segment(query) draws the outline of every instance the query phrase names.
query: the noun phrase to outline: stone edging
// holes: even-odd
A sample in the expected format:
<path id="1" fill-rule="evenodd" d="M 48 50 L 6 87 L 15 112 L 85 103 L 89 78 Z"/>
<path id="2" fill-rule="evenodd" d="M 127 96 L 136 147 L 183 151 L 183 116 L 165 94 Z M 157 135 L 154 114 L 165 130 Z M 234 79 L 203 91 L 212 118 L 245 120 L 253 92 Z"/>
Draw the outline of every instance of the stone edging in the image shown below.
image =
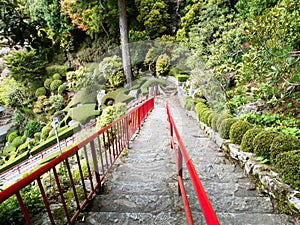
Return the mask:
<path id="1" fill-rule="evenodd" d="M 275 203 L 281 210 L 285 208 L 285 212 L 290 214 L 299 216 L 300 212 L 300 192 L 293 189 L 288 185 L 282 182 L 279 178 L 278 173 L 273 170 L 271 166 L 259 163 L 256 159 L 255 153 L 244 152 L 240 150 L 240 146 L 235 144 L 231 144 L 229 140 L 222 139 L 218 133 L 213 131 L 212 129 L 205 124 L 199 121 L 197 117 L 195 112 L 189 111 L 187 114 L 197 120 L 198 123 L 201 130 L 203 130 L 207 135 L 213 141 L 236 162 L 243 168 L 245 173 L 258 187 L 261 192 L 269 195 L 271 199 L 275 199 Z"/>

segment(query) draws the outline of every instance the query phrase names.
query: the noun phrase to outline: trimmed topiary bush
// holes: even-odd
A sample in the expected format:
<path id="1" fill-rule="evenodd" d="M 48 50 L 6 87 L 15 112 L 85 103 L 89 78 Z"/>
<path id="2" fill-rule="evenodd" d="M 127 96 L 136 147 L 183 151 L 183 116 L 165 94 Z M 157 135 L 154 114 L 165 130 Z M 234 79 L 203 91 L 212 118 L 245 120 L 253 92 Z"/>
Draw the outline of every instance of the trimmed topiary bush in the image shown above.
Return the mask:
<path id="1" fill-rule="evenodd" d="M 12 142 L 18 135 L 18 130 L 13 130 L 9 132 L 6 136 L 6 140 L 10 143 L 12 143 Z"/>
<path id="2" fill-rule="evenodd" d="M 216 113 L 212 115 L 211 123 L 211 127 L 216 133 L 218 130 L 218 121 L 220 116 L 221 115 Z"/>
<path id="3" fill-rule="evenodd" d="M 236 122 L 236 119 L 234 118 L 228 118 L 224 120 L 223 120 L 220 125 L 218 131 L 219 129 L 219 133 L 221 137 L 221 138 L 225 139 L 229 139 L 230 129 L 232 125 Z"/>
<path id="4" fill-rule="evenodd" d="M 40 132 L 42 128 L 42 125 L 37 121 L 31 120 L 33 121 L 29 121 L 26 125 L 24 129 L 24 133 L 26 136 L 27 137 L 31 137 L 35 134 L 33 133 Z"/>
<path id="5" fill-rule="evenodd" d="M 35 93 L 35 95 L 37 98 L 41 96 L 45 96 L 47 92 L 45 88 L 46 87 L 41 87 L 37 89 Z"/>
<path id="6" fill-rule="evenodd" d="M 176 80 L 179 82 L 185 82 L 189 79 L 189 75 L 181 74 L 177 75 L 176 76 Z"/>
<path id="7" fill-rule="evenodd" d="M 212 113 L 210 113 L 207 117 L 207 125 L 210 127 L 212 127 L 212 121 L 213 117 L 217 114 L 216 113 L 212 111 Z"/>
<path id="8" fill-rule="evenodd" d="M 208 118 L 212 113 L 213 112 L 209 109 L 207 110 L 202 113 L 201 120 L 202 122 L 209 126 L 208 122 Z"/>
<path id="9" fill-rule="evenodd" d="M 69 67 L 64 65 L 52 65 L 47 67 L 46 66 L 46 71 L 48 76 L 52 76 L 57 73 L 61 75 L 61 76 L 65 76 Z"/>
<path id="10" fill-rule="evenodd" d="M 232 118 L 232 115 L 225 113 L 223 114 L 221 114 L 218 119 L 216 123 L 218 124 L 216 124 L 217 128 L 217 131 L 220 131 L 222 122 L 226 119 Z"/>
<path id="11" fill-rule="evenodd" d="M 15 138 L 11 144 L 13 146 L 17 149 L 20 145 L 24 143 L 21 136 L 19 136 Z"/>
<path id="12" fill-rule="evenodd" d="M 254 152 L 257 156 L 261 156 L 266 159 L 270 159 L 270 148 L 273 141 L 276 136 L 278 136 L 279 133 L 275 131 L 269 130 L 265 130 L 261 132 L 253 139 Z"/>
<path id="13" fill-rule="evenodd" d="M 61 84 L 58 88 L 58 94 L 61 95 L 66 89 L 66 85 L 65 84 Z"/>
<path id="14" fill-rule="evenodd" d="M 46 89 L 50 89 L 50 86 L 53 81 L 53 80 L 49 78 L 44 81 L 44 86 Z"/>
<path id="15" fill-rule="evenodd" d="M 252 127 L 250 123 L 245 121 L 239 120 L 232 125 L 230 129 L 230 133 L 229 138 L 230 136 L 230 141 L 235 144 L 241 144 L 242 139 L 244 134 Z"/>
<path id="16" fill-rule="evenodd" d="M 49 134 L 52 129 L 52 127 L 49 123 L 49 125 L 46 125 L 46 126 L 42 128 L 41 133 L 41 138 L 42 140 L 46 140 Z"/>
<path id="17" fill-rule="evenodd" d="M 289 135 L 284 134 L 280 134 L 276 137 L 275 137 L 272 143 L 270 150 L 270 159 L 271 163 L 275 163 L 276 156 L 281 153 L 298 149 L 300 149 L 300 141 L 297 137 Z"/>
<path id="18" fill-rule="evenodd" d="M 58 73 L 56 73 L 52 76 L 54 80 L 61 80 L 61 75 Z"/>
<path id="19" fill-rule="evenodd" d="M 50 90 L 53 91 L 57 91 L 59 87 L 62 83 L 62 81 L 60 80 L 56 80 L 52 81 L 52 83 L 50 85 Z"/>
<path id="20" fill-rule="evenodd" d="M 189 110 L 191 110 L 193 103 L 193 98 L 190 96 L 185 96 L 183 97 L 184 109 Z"/>
<path id="21" fill-rule="evenodd" d="M 254 152 L 254 148 L 253 141 L 256 136 L 261 132 L 264 130 L 261 128 L 252 128 L 245 132 L 245 133 L 242 138 L 241 145 L 241 149 L 245 152 Z"/>
<path id="22" fill-rule="evenodd" d="M 276 168 L 279 174 L 280 179 L 284 182 L 291 185 L 295 190 L 300 190 L 300 166 L 299 168 L 300 162 L 300 150 L 295 150 L 293 151 L 285 152 L 281 153 L 276 156 L 275 164 L 275 168 Z"/>
<path id="23" fill-rule="evenodd" d="M 111 86 L 116 88 L 121 86 L 125 83 L 126 79 L 125 75 L 124 75 L 123 71 L 119 70 L 121 71 L 118 71 L 110 76 L 109 78 L 109 82 Z"/>

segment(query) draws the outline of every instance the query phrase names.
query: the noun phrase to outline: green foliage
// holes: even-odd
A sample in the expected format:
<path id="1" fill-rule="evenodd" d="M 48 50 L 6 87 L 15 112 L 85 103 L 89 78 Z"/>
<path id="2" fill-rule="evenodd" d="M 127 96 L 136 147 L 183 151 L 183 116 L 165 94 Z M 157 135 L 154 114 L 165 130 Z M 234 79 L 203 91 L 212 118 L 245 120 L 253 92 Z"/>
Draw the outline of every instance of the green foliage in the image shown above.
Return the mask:
<path id="1" fill-rule="evenodd" d="M 157 58 L 156 65 L 156 75 L 161 76 L 161 75 L 165 76 L 169 73 L 170 69 L 170 58 L 167 54 L 163 54 L 161 55 Z"/>
<path id="2" fill-rule="evenodd" d="M 15 152 L 16 151 L 16 147 L 11 144 L 9 144 L 3 148 L 3 152 L 4 156 L 6 156 L 10 154 L 11 153 Z"/>
<path id="3" fill-rule="evenodd" d="M 217 121 L 216 122 L 217 127 L 217 131 L 220 131 L 222 122 L 226 119 L 232 118 L 232 115 L 225 113 L 224 114 L 220 114 L 220 116 L 219 116 Z M 229 132 L 228 130 L 228 134 L 229 136 Z"/>
<path id="4" fill-rule="evenodd" d="M 114 104 L 116 105 L 106 107 L 103 111 L 101 115 L 101 116 L 98 117 L 97 122 L 97 128 L 100 129 L 108 125 L 115 120 L 121 116 L 126 113 L 126 105 L 122 103 L 121 103 Z"/>
<path id="5" fill-rule="evenodd" d="M 246 132 L 252 127 L 250 123 L 246 122 L 247 121 L 238 120 L 232 125 L 230 129 L 230 133 L 229 138 L 230 136 L 230 141 L 235 144 L 241 144 L 242 140 L 243 137 Z"/>
<path id="6" fill-rule="evenodd" d="M 135 4 L 138 10 L 139 14 L 136 19 L 144 25 L 144 29 L 149 37 L 154 40 L 157 36 L 158 37 L 164 33 L 167 29 L 167 24 L 169 20 L 170 16 L 168 12 L 168 7 L 167 3 L 162 0 L 153 1 L 151 0 L 135 0 Z"/>
<path id="7" fill-rule="evenodd" d="M 184 96 L 183 99 L 184 104 L 184 108 L 187 110 L 191 110 L 191 108 L 193 104 L 193 98 L 190 96 Z"/>
<path id="8" fill-rule="evenodd" d="M 250 129 L 247 131 L 245 133 L 242 138 L 241 145 L 241 149 L 246 152 L 254 152 L 254 147 L 255 149 L 253 142 L 254 138 L 261 132 L 264 130 L 261 128 L 253 127 L 255 128 Z"/>
<path id="9" fill-rule="evenodd" d="M 69 103 L 67 107 L 68 108 L 73 107 L 79 104 L 84 104 L 95 103 L 96 101 L 96 97 L 97 95 L 96 90 L 90 90 L 87 88 L 83 88 L 76 92 L 72 99 Z"/>
<path id="10" fill-rule="evenodd" d="M 272 7 L 276 5 L 276 3 L 280 0 L 253 0 L 249 1 L 245 0 L 240 0 L 236 3 L 235 7 L 238 11 L 241 16 L 245 18 L 246 18 L 249 16 L 254 17 L 260 15 L 267 9 Z"/>
<path id="11" fill-rule="evenodd" d="M 211 120 L 211 127 L 213 130 L 213 131 L 217 132 L 218 130 L 218 122 L 220 115 L 221 114 L 214 113 Z"/>
<path id="12" fill-rule="evenodd" d="M 271 145 L 270 152 L 270 157 L 271 163 L 274 163 L 277 155 L 283 152 L 295 150 L 300 149 L 300 140 L 294 136 L 287 135 L 283 134 L 280 134 L 276 137 L 275 137 Z"/>
<path id="13" fill-rule="evenodd" d="M 55 80 L 51 82 L 50 86 L 50 90 L 54 92 L 57 92 L 59 87 L 62 83 L 62 81 L 60 80 Z"/>
<path id="14" fill-rule="evenodd" d="M 44 126 L 41 131 L 41 138 L 42 140 L 46 140 L 49 134 L 52 129 L 52 127 L 49 123 L 48 125 Z"/>
<path id="15" fill-rule="evenodd" d="M 69 113 L 72 119 L 79 122 L 79 123 L 84 124 L 89 119 L 93 117 L 95 117 L 94 118 L 100 114 L 101 113 L 97 110 L 95 110 L 95 104 L 84 104 L 84 105 L 77 106 L 79 107 L 69 109 Z"/>
<path id="16" fill-rule="evenodd" d="M 9 143 L 13 143 L 12 142 L 18 135 L 19 131 L 17 130 L 13 130 L 9 132 L 6 136 L 6 139 Z"/>
<path id="17" fill-rule="evenodd" d="M 58 88 L 58 94 L 61 95 L 65 92 L 67 88 L 65 84 L 61 84 Z"/>
<path id="18" fill-rule="evenodd" d="M 111 57 L 107 57 L 103 59 L 99 65 L 99 71 L 101 75 L 108 79 L 112 76 L 116 74 L 118 71 L 122 70 L 122 60 L 119 56 L 115 55 Z"/>
<path id="19" fill-rule="evenodd" d="M 261 156 L 265 158 L 266 159 L 270 159 L 270 149 L 273 141 L 276 136 L 278 136 L 279 133 L 271 130 L 266 130 L 261 132 L 253 139 L 254 152 L 257 156 Z"/>
<path id="20" fill-rule="evenodd" d="M 61 80 L 61 75 L 58 73 L 56 73 L 51 77 L 55 80 Z"/>
<path id="21" fill-rule="evenodd" d="M 112 87 L 116 88 L 121 86 L 125 83 L 126 79 L 126 78 L 123 71 L 117 71 L 117 72 L 109 77 L 109 82 L 111 86 Z"/>
<path id="22" fill-rule="evenodd" d="M 182 75 L 180 74 L 176 76 L 177 81 L 180 82 L 185 82 L 189 79 L 189 75 Z"/>
<path id="23" fill-rule="evenodd" d="M 24 129 L 24 133 L 26 136 L 27 137 L 33 137 L 34 133 L 39 132 L 41 131 L 42 127 L 42 126 L 39 122 L 32 120 L 33 121 L 29 121 L 26 125 Z"/>
<path id="24" fill-rule="evenodd" d="M 54 111 L 58 111 L 62 108 L 64 100 L 64 98 L 60 95 L 52 95 L 54 96 L 50 96 L 49 101 L 50 106 L 51 104 L 51 109 L 54 109 Z"/>
<path id="25" fill-rule="evenodd" d="M 41 80 L 42 76 L 45 72 L 44 65 L 45 64 L 39 55 L 34 51 L 28 51 L 22 50 L 24 51 L 15 51 L 10 55 L 6 56 L 5 59 L 7 65 L 14 79 L 19 82 L 24 82 L 27 84 L 31 84 L 32 82 L 36 82 Z"/>
<path id="26" fill-rule="evenodd" d="M 41 96 L 45 96 L 47 91 L 46 90 L 44 87 L 41 87 L 37 89 L 35 93 L 35 95 L 37 98 Z"/>
<path id="27" fill-rule="evenodd" d="M 50 89 L 50 86 L 53 80 L 49 78 L 47 78 L 44 82 L 44 86 L 46 89 Z"/>
<path id="28" fill-rule="evenodd" d="M 220 125 L 218 130 L 220 135 L 223 139 L 229 139 L 230 129 L 232 125 L 236 122 L 236 119 L 234 118 L 228 118 L 224 120 L 223 120 Z"/>
<path id="29" fill-rule="evenodd" d="M 102 106 L 106 106 L 110 104 L 107 103 L 111 102 L 112 104 L 117 103 L 127 103 L 134 98 L 134 97 L 127 95 L 128 91 L 127 89 L 122 88 L 114 91 L 109 92 L 102 98 L 101 103 Z"/>
<path id="30" fill-rule="evenodd" d="M 284 182 L 291 185 L 294 189 L 299 191 L 300 189 L 300 166 L 299 168 L 300 160 L 300 150 L 293 150 L 295 151 L 284 152 L 277 155 L 275 162 L 275 166 L 277 170 L 279 173 L 280 179 Z"/>
<path id="31" fill-rule="evenodd" d="M 23 141 L 21 136 L 19 136 L 17 137 L 12 141 L 11 145 L 15 147 L 16 149 L 25 142 Z"/>
<path id="32" fill-rule="evenodd" d="M 61 76 L 66 76 L 67 71 L 69 68 L 68 66 L 62 65 L 52 65 L 47 67 L 46 68 L 46 72 L 48 77 L 53 77 L 55 80 L 54 76 L 55 74 L 59 74 Z M 60 78 L 58 79 L 57 80 L 61 79 Z"/>

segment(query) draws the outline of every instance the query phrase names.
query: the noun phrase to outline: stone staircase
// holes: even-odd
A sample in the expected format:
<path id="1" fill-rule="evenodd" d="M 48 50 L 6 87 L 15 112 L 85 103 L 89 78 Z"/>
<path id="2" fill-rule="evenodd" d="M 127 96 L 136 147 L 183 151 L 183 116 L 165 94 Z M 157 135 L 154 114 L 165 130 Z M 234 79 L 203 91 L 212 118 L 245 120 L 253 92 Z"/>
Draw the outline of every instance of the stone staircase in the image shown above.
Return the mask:
<path id="1" fill-rule="evenodd" d="M 128 154 L 117 161 L 112 171 L 104 184 L 104 194 L 96 196 L 84 213 L 84 220 L 81 224 L 168 224 L 186 224 L 182 201 L 177 192 L 176 172 L 173 153 L 169 146 L 168 125 L 166 120 L 165 97 L 158 95 L 155 107 L 146 120 L 140 132 L 130 144 Z M 269 197 L 260 196 L 255 187 L 248 179 L 240 168 L 232 164 L 226 159 L 225 155 L 198 127 L 196 121 L 187 117 L 184 111 L 180 106 L 176 97 L 169 96 L 168 99 L 173 116 L 189 155 L 193 162 L 221 225 L 260 224 L 269 225 L 294 224 L 292 218 L 286 215 L 275 214 Z M 197 201 L 190 179 L 184 168 L 184 179 L 193 214 L 194 224 L 206 224 Z"/>

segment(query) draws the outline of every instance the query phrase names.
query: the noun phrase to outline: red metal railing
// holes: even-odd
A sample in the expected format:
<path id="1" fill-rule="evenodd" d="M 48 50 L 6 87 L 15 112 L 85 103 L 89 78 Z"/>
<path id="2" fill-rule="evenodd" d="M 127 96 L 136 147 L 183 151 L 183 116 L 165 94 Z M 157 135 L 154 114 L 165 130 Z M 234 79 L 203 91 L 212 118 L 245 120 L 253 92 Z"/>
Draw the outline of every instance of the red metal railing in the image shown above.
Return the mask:
<path id="1" fill-rule="evenodd" d="M 167 102 L 166 106 L 170 132 L 170 137 L 171 147 L 174 151 L 175 160 L 177 169 L 178 177 L 178 189 L 179 193 L 182 197 L 187 219 L 188 224 L 191 225 L 193 224 L 193 220 L 187 197 L 183 180 L 183 175 L 182 164 L 184 160 L 193 185 L 195 191 L 198 198 L 198 201 L 202 209 L 203 214 L 207 224 L 210 225 L 219 225 L 219 222 L 207 196 L 195 169 L 193 164 L 188 155 L 179 133 L 177 129 L 176 125 L 172 117 L 169 105 Z M 177 147 L 176 149 L 175 139 L 177 142 Z M 175 133 L 175 138 L 174 135 L 174 131 Z"/>
<path id="2" fill-rule="evenodd" d="M 50 224 L 56 224 L 56 216 L 50 206 L 54 196 L 47 192 L 50 188 L 59 201 L 63 206 L 63 211 L 66 221 L 63 223 L 72 224 L 94 194 L 102 192 L 102 182 L 111 167 L 124 149 L 128 147 L 130 139 L 139 128 L 142 122 L 150 111 L 154 106 L 154 97 L 135 107 L 123 116 L 104 128 L 98 131 L 86 139 L 36 170 L 26 177 L 15 183 L 0 193 L 0 204 L 12 196 L 16 196 L 26 224 L 32 224 L 32 215 L 28 212 L 28 208 L 22 197 L 21 191 L 33 183 L 37 183 L 40 194 L 43 200 L 46 212 L 47 212 Z M 76 207 L 72 209 L 66 205 L 66 191 L 71 191 Z M 43 177 L 46 173 L 54 179 L 53 185 L 45 184 Z M 59 173 L 65 173 L 66 177 L 62 178 Z M 80 193 L 79 188 L 84 193 Z M 77 172 L 78 176 L 74 176 Z"/>

